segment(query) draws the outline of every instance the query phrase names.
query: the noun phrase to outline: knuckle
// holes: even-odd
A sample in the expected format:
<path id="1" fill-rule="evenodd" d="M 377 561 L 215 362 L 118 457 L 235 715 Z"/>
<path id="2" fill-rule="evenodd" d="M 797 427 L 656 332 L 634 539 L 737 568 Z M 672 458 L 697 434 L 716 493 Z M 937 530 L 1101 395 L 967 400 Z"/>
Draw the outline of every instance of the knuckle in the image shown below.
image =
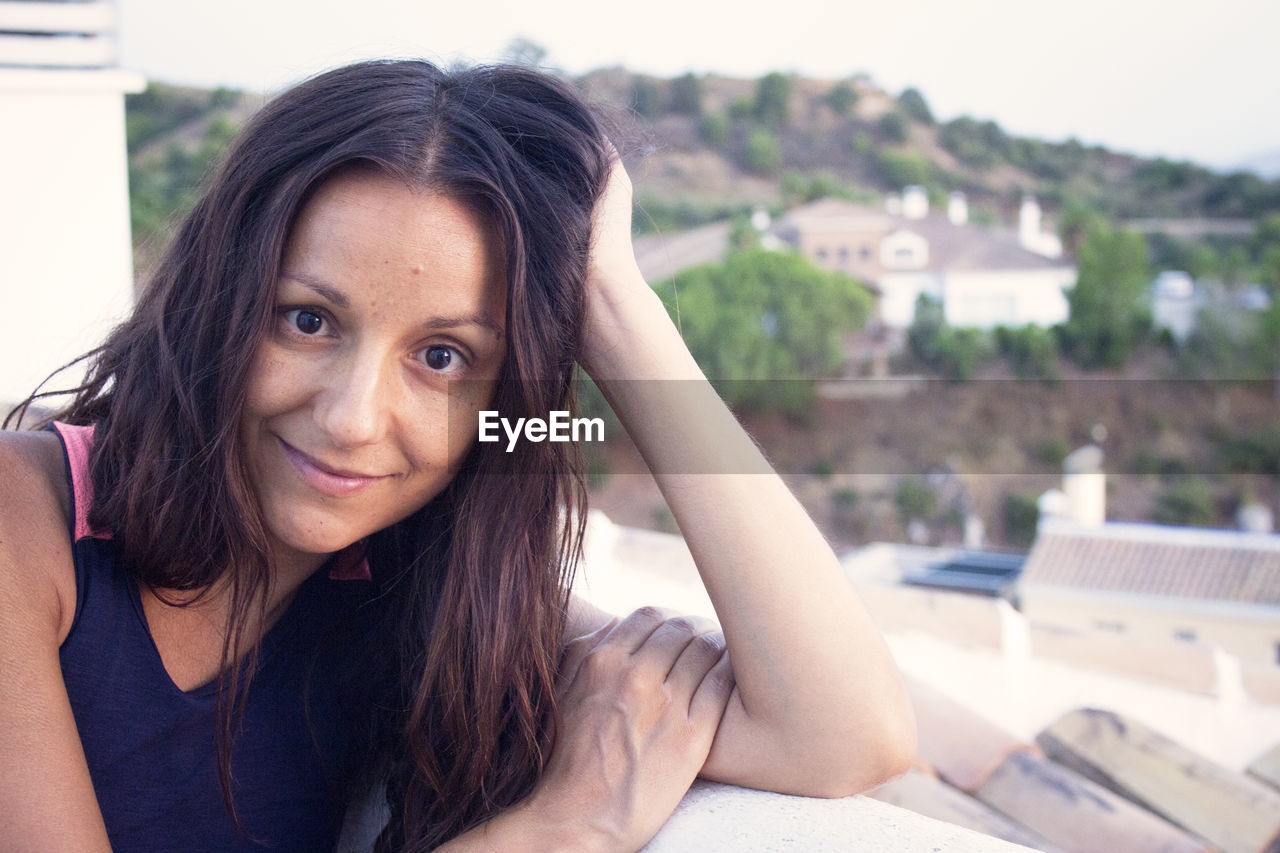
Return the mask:
<path id="1" fill-rule="evenodd" d="M 663 624 L 664 627 L 689 637 L 694 638 L 698 636 L 698 626 L 695 620 L 686 616 L 677 616 L 665 620 Z"/>
<path id="2" fill-rule="evenodd" d="M 647 605 L 637 609 L 631 614 L 631 618 L 637 621 L 646 622 L 651 624 L 662 622 L 665 617 L 664 612 L 658 607 L 651 605 Z"/>
<path id="3" fill-rule="evenodd" d="M 696 652 L 710 656 L 717 656 L 724 648 L 724 641 L 722 636 L 717 634 L 705 634 L 699 634 L 691 641 Z"/>

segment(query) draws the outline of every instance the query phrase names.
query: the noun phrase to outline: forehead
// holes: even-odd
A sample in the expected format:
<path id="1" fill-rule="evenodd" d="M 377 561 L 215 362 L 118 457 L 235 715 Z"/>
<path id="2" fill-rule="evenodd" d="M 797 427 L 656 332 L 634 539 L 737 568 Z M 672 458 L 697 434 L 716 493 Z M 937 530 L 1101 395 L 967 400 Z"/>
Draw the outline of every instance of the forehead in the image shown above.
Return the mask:
<path id="1" fill-rule="evenodd" d="M 435 190 L 411 188 L 398 180 L 371 170 L 345 170 L 324 181 L 303 206 L 287 238 L 281 273 L 319 279 L 340 290 L 384 290 L 398 283 L 401 297 L 417 290 L 429 295 L 463 298 L 470 294 L 501 322 L 502 305 L 505 300 L 505 272 L 497 240 L 487 222 L 468 204 Z"/>

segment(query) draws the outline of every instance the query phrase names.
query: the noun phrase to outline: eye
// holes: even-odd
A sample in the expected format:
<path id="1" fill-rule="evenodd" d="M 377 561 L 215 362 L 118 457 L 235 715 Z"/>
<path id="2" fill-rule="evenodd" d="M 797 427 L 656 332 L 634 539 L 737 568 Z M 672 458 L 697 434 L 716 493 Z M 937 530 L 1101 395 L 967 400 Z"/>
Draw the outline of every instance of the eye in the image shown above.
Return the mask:
<path id="1" fill-rule="evenodd" d="M 465 364 L 465 359 L 457 349 L 451 346 L 437 344 L 429 346 L 420 351 L 419 358 L 422 363 L 432 370 L 439 372 L 450 372 L 461 368 Z"/>
<path id="2" fill-rule="evenodd" d="M 285 320 L 293 330 L 307 336 L 316 336 L 325 329 L 326 321 L 322 314 L 314 310 L 303 308 L 287 310 L 283 315 Z"/>

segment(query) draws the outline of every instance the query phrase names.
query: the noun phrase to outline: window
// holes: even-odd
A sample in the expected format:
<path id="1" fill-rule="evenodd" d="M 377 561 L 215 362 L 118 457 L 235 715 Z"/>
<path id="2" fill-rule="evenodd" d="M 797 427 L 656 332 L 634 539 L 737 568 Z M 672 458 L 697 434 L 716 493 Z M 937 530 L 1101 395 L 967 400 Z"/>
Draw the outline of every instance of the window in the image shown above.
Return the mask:
<path id="1" fill-rule="evenodd" d="M 1195 630 L 1183 628 L 1174 630 L 1174 638 L 1179 641 L 1193 643 L 1197 641 L 1197 634 Z"/>
<path id="2" fill-rule="evenodd" d="M 816 259 L 820 262 L 824 262 L 827 260 L 828 254 L 826 247 L 819 247 L 816 251 Z"/>
<path id="3" fill-rule="evenodd" d="M 1095 620 L 1094 625 L 1097 629 L 1114 633 L 1125 633 L 1125 626 L 1122 622 L 1106 620 Z"/>
<path id="4" fill-rule="evenodd" d="M 860 249 L 859 254 L 860 260 L 865 261 L 869 260 L 872 256 L 872 251 L 870 247 L 864 246 Z"/>

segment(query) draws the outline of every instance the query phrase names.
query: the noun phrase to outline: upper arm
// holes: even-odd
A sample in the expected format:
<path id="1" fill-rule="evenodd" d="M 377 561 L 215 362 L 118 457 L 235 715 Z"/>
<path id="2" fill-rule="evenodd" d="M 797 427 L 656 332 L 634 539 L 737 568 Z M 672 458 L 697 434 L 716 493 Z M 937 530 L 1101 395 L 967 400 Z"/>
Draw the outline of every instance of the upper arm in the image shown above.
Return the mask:
<path id="1" fill-rule="evenodd" d="M 50 434 L 4 433 L 0 435 L 0 815 L 4 815 L 6 849 L 26 850 L 47 849 L 106 850 L 109 846 L 61 672 L 58 648 L 70 627 L 74 606 L 75 586 L 68 531 L 69 500 L 57 438 Z"/>

